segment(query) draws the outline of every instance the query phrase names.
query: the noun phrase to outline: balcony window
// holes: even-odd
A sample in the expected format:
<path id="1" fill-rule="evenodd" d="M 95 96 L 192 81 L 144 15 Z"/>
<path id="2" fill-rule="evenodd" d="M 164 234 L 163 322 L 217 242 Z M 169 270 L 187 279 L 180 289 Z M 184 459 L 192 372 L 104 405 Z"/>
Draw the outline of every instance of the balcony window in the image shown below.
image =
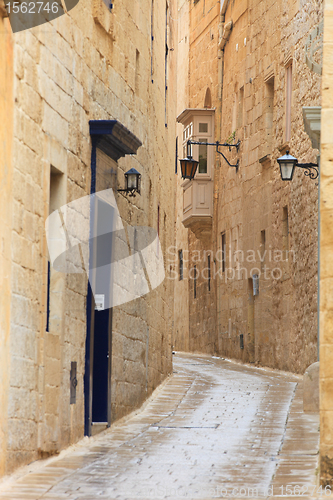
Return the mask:
<path id="1" fill-rule="evenodd" d="M 199 166 L 198 173 L 205 174 L 207 174 L 207 146 L 205 145 L 199 145 Z M 203 138 L 199 139 L 199 142 L 207 142 L 207 139 L 201 139 Z"/>
<path id="2" fill-rule="evenodd" d="M 208 123 L 199 123 L 199 133 L 208 133 Z"/>

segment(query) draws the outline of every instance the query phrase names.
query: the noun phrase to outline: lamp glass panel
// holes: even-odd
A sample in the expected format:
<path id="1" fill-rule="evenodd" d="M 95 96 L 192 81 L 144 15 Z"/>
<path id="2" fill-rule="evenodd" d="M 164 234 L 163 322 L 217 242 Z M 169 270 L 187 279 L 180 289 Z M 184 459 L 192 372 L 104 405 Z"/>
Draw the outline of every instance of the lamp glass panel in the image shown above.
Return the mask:
<path id="1" fill-rule="evenodd" d="M 181 159 L 183 160 L 180 160 L 181 166 L 181 170 L 182 178 L 186 178 L 186 169 L 187 161 L 185 159 Z"/>
<path id="2" fill-rule="evenodd" d="M 186 164 L 186 176 L 190 178 L 192 173 L 192 163 L 189 161 L 187 161 Z"/>
<path id="3" fill-rule="evenodd" d="M 280 166 L 281 176 L 282 180 L 291 180 L 293 176 L 294 164 L 294 162 L 286 162 L 282 163 L 281 161 Z"/>
<path id="4" fill-rule="evenodd" d="M 137 187 L 137 175 L 135 174 L 128 174 L 127 179 L 127 185 L 128 189 L 136 189 Z"/>

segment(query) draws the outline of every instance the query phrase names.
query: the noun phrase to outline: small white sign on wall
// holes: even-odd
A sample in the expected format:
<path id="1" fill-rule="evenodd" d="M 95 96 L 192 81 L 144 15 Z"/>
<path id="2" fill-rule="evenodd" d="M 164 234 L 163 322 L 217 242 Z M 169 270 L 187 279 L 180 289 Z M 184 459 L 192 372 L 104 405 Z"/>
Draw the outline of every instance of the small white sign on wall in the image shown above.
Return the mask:
<path id="1" fill-rule="evenodd" d="M 103 294 L 95 294 L 95 310 L 100 311 L 104 310 L 105 308 L 105 295 Z"/>

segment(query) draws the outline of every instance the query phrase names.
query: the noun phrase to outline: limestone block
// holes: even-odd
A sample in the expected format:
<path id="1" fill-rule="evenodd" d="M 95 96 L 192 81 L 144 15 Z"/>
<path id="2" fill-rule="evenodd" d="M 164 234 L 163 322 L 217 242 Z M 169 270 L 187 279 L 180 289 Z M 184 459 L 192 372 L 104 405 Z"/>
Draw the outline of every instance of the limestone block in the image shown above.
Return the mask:
<path id="1" fill-rule="evenodd" d="M 60 388 L 58 387 L 52 387 L 48 385 L 47 385 L 44 392 L 45 398 L 45 409 L 46 413 L 53 414 L 57 414 L 58 412 L 58 408 L 60 400 L 59 395 L 60 397 Z"/>
<path id="2" fill-rule="evenodd" d="M 36 372 L 35 368 L 34 361 L 28 359 L 24 359 L 20 357 L 12 356 L 10 370 L 10 383 L 11 387 L 25 388 L 31 391 L 35 391 L 37 383 L 36 382 Z"/>
<path id="3" fill-rule="evenodd" d="M 35 35 L 29 30 L 28 29 L 25 33 L 26 39 L 24 46 L 24 51 L 30 55 L 35 64 L 39 63 L 40 59 L 40 48 L 41 46 Z"/>
<path id="4" fill-rule="evenodd" d="M 37 415 L 37 399 L 35 393 L 32 393 L 26 389 L 20 388 L 12 388 L 9 396 L 8 409 L 8 414 L 9 418 L 22 419 L 26 419 L 36 421 Z"/>
<path id="5" fill-rule="evenodd" d="M 33 361 L 35 361 L 36 357 L 35 333 L 31 330 L 19 325 L 13 325 L 11 331 L 11 339 L 10 348 L 13 355 Z"/>
<path id="6" fill-rule="evenodd" d="M 21 203 L 20 203 L 15 200 L 13 200 L 13 219 L 12 217 L 13 225 L 13 230 L 19 234 L 22 230 L 23 226 L 23 217 L 24 209 Z"/>
<path id="7" fill-rule="evenodd" d="M 38 74 L 40 93 L 41 97 L 58 113 L 67 121 L 70 122 L 71 120 L 72 104 L 72 98 L 57 85 L 52 79 L 47 76 L 41 68 L 39 68 Z"/>
<path id="8" fill-rule="evenodd" d="M 36 449 L 37 427 L 37 423 L 31 420 L 11 419 L 8 423 L 8 448 L 11 450 L 17 450 L 21 451 L 26 450 L 32 450 Z"/>
<path id="9" fill-rule="evenodd" d="M 44 101 L 43 108 L 43 130 L 50 135 L 54 137 L 62 144 L 67 148 L 68 142 L 68 129 L 69 125 L 67 121 L 64 119 L 47 104 Z"/>
<path id="10" fill-rule="evenodd" d="M 315 362 L 307 368 L 304 374 L 303 381 L 303 411 L 306 413 L 315 413 L 319 412 L 319 362 Z"/>
<path id="11" fill-rule="evenodd" d="M 56 387 L 60 385 L 61 372 L 60 367 L 61 369 L 61 364 L 59 360 L 52 358 L 47 358 L 45 362 L 45 384 L 54 387 Z"/>
<path id="12" fill-rule="evenodd" d="M 45 352 L 47 357 L 52 357 L 56 359 L 60 359 L 61 355 L 60 335 L 55 335 L 51 333 L 47 333 L 46 335 L 45 342 Z"/>
<path id="13" fill-rule="evenodd" d="M 25 113 L 29 116 L 37 123 L 41 123 L 42 115 L 42 100 L 38 92 L 29 85 L 25 83 L 21 83 L 21 87 L 20 92 L 21 98 L 20 103 L 22 108 Z"/>
<path id="14" fill-rule="evenodd" d="M 41 59 L 40 68 L 62 89 L 69 95 L 73 92 L 74 78 L 71 72 L 60 63 L 54 56 L 47 47 L 42 45 L 40 50 L 41 52 Z"/>

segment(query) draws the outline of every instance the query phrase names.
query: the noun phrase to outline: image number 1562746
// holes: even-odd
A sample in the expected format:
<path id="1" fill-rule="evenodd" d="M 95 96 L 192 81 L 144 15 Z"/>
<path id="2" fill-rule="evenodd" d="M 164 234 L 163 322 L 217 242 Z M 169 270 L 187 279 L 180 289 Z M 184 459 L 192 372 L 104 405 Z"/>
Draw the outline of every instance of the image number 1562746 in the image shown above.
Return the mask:
<path id="1" fill-rule="evenodd" d="M 34 14 L 47 13 L 47 14 L 51 13 L 55 14 L 59 13 L 59 2 L 44 2 L 40 1 L 32 2 L 34 1 L 26 2 L 22 2 L 14 1 L 5 4 L 8 14 L 19 14 L 17 13 L 26 14 Z"/>
<path id="2" fill-rule="evenodd" d="M 79 3 L 79 0 L 5 0 L 5 4 L 12 30 L 14 33 L 36 27 L 50 22 L 70 11 L 72 9 Z"/>

